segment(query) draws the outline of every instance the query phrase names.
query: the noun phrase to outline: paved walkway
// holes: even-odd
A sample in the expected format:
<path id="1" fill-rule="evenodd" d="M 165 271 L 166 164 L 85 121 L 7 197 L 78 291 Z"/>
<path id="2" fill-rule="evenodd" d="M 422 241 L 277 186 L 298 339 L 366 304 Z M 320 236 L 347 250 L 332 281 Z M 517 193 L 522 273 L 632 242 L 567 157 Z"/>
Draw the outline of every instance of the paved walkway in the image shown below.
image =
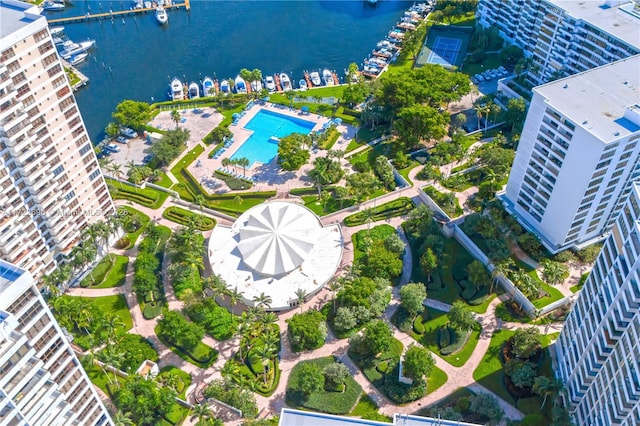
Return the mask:
<path id="1" fill-rule="evenodd" d="M 300 361 L 333 355 L 342 361 L 350 370 L 354 378 L 368 395 L 378 404 L 381 413 L 388 415 L 398 412 L 413 413 L 439 401 L 460 387 L 467 386 L 475 392 L 493 393 L 474 381 L 473 373 L 482 360 L 488 348 L 493 334 L 498 328 L 515 329 L 524 326 L 518 323 L 499 324 L 495 316 L 495 308 L 506 296 L 494 299 L 489 305 L 486 313 L 476 316 L 483 329 L 477 345 L 468 361 L 461 367 L 454 367 L 436 355 L 436 365 L 447 374 L 448 380 L 443 386 L 418 400 L 402 406 L 395 405 L 376 389 L 347 356 L 348 340 L 329 335 L 324 346 L 316 350 L 300 353 L 291 352 L 288 341 L 286 321 L 298 312 L 318 308 L 331 301 L 332 295 L 328 289 L 323 289 L 298 309 L 279 314 L 278 325 L 280 326 L 282 343 L 280 367 L 282 371 L 280 381 L 274 394 L 268 398 L 256 396 L 261 418 L 278 414 L 281 408 L 285 406 L 285 391 L 290 371 Z M 154 330 L 158 319 L 145 320 L 132 290 L 134 272 L 133 261 L 137 253 L 137 246 L 130 250 L 114 252 L 130 256 L 124 285 L 118 288 L 104 289 L 91 289 L 75 288 L 68 291 L 72 295 L 94 297 L 116 294 L 125 294 L 134 325 L 129 332 L 148 338 L 159 352 L 161 366 L 174 365 L 191 374 L 194 381 L 187 392 L 187 399 L 193 403 L 196 390 L 213 379 L 221 377 L 220 372 L 224 364 L 238 349 L 240 341 L 239 336 L 221 343 L 206 335 L 203 342 L 217 349 L 221 355 L 211 368 L 202 369 L 182 360 L 159 341 Z M 429 183 L 416 178 L 418 167 L 408 173 L 413 186 L 386 194 L 379 198 L 362 203 L 358 207 L 344 210 L 321 218 L 323 223 L 342 223 L 346 215 L 405 196 L 413 199 L 418 205 L 421 201 L 418 195 L 419 188 Z M 388 224 L 398 230 L 398 235 L 407 243 L 400 225 L 407 217 L 396 217 L 370 224 L 353 227 L 343 227 L 345 247 L 342 263 L 343 272 L 353 264 L 353 249 L 350 237 L 357 231 L 381 224 Z M 388 322 L 399 305 L 399 288 L 410 280 L 413 261 L 410 250 L 405 250 L 402 273 L 399 286 L 392 288 L 392 302 L 385 312 L 384 319 Z M 161 213 L 167 206 L 176 205 L 169 197 L 160 208 L 154 210 L 139 206 L 134 207 L 148 215 L 156 223 L 175 228 L 180 226 L 161 217 Z M 176 310 L 182 309 L 183 303 L 176 298 L 167 273 L 167 260 L 163 265 L 163 285 L 169 308 Z M 521 419 L 524 415 L 505 401 L 494 395 L 505 412 L 505 417 L 509 419 Z M 406 346 L 418 343 L 408 335 L 393 327 L 394 336 Z M 446 312 L 450 309 L 450 305 L 428 298 L 424 304 Z M 538 326 L 543 333 L 553 333 L 558 331 L 562 324 L 552 324 L 548 326 Z M 227 219 L 216 217 L 219 223 L 230 224 Z M 240 420 L 229 420 L 224 424 L 238 424 Z M 189 417 L 184 424 L 190 425 L 194 422 Z M 132 204 L 119 201 L 119 205 Z"/>

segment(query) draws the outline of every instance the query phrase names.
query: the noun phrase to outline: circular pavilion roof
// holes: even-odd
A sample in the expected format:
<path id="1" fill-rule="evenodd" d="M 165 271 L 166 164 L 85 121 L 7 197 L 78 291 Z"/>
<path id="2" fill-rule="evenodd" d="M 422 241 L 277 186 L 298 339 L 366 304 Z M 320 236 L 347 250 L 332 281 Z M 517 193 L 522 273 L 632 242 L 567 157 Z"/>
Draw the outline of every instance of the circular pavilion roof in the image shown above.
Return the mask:
<path id="1" fill-rule="evenodd" d="M 323 225 L 318 217 L 310 210 L 302 205 L 285 201 L 271 201 L 253 207 L 242 214 L 231 227 L 217 225 L 211 234 L 208 253 L 213 272 L 222 277 L 229 288 L 236 288 L 243 293 L 243 303 L 251 307 L 254 298 L 264 293 L 272 298 L 271 310 L 290 309 L 297 304 L 297 290 L 304 290 L 308 296 L 319 291 L 333 275 L 340 263 L 342 255 L 343 239 L 340 227 L 336 224 Z"/>
<path id="2" fill-rule="evenodd" d="M 273 202 L 260 205 L 247 212 L 247 216 L 239 228 L 239 239 L 238 248 L 245 264 L 258 273 L 265 275 L 279 275 L 289 272 L 298 267 L 304 262 L 313 248 L 317 231 L 321 226 L 313 214 L 308 210 L 296 204 L 285 202 Z"/>

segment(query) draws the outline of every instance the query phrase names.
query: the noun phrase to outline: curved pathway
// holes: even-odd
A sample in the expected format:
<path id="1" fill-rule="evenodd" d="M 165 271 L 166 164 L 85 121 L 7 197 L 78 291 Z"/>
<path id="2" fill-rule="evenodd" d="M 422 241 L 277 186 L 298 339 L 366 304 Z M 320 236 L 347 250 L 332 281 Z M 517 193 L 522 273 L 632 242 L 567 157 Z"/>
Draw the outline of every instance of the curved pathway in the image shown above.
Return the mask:
<path id="1" fill-rule="evenodd" d="M 413 413 L 439 401 L 461 387 L 468 387 L 475 392 L 491 393 L 498 400 L 508 419 L 521 419 L 524 414 L 473 380 L 473 373 L 482 360 L 488 348 L 494 331 L 500 328 L 515 329 L 525 325 L 517 323 L 501 323 L 495 316 L 495 308 L 507 296 L 502 296 L 492 301 L 484 314 L 478 315 L 477 319 L 483 327 L 476 347 L 468 361 L 461 367 L 454 367 L 435 354 L 436 365 L 447 374 L 448 380 L 443 386 L 414 402 L 401 406 L 395 405 L 375 388 L 347 355 L 348 339 L 338 339 L 330 333 L 324 346 L 316 350 L 299 353 L 290 352 L 286 331 L 287 327 L 286 320 L 298 313 L 298 309 L 279 314 L 278 324 L 281 331 L 282 346 L 279 366 L 282 372 L 279 384 L 273 395 L 268 398 L 256 395 L 261 418 L 278 414 L 281 408 L 286 406 L 285 393 L 289 374 L 293 367 L 300 361 L 333 355 L 342 361 L 350 370 L 354 378 L 379 407 L 380 412 L 389 416 L 397 412 Z M 145 320 L 132 290 L 133 280 L 133 261 L 137 253 L 137 247 L 126 251 L 113 251 L 130 257 L 124 285 L 116 288 L 104 289 L 73 288 L 68 291 L 69 295 L 96 297 L 117 294 L 125 294 L 133 322 L 133 328 L 128 332 L 138 334 L 150 340 L 158 351 L 161 366 L 174 365 L 191 374 L 193 381 L 187 392 L 188 400 L 194 402 L 193 397 L 198 389 L 211 380 L 221 377 L 220 371 L 225 362 L 236 352 L 239 346 L 239 336 L 221 343 L 206 335 L 203 342 L 217 349 L 220 354 L 216 363 L 210 368 L 202 369 L 182 360 L 159 341 L 154 330 L 158 319 Z M 415 185 L 363 203 L 357 208 L 341 211 L 321 218 L 323 223 L 341 223 L 346 215 L 405 196 L 414 199 L 417 205 L 420 201 L 418 195 L 419 188 L 427 183 L 416 178 L 419 166 L 409 172 L 409 178 Z M 357 231 L 382 224 L 388 224 L 397 229 L 400 237 L 406 243 L 406 238 L 400 226 L 406 217 L 393 218 L 354 227 L 343 227 L 345 247 L 342 263 L 343 271 L 353 263 L 353 251 L 351 236 Z M 392 288 L 392 301 L 383 316 L 388 322 L 399 305 L 399 288 L 410 280 L 412 267 L 411 251 L 407 248 L 403 256 L 403 269 L 399 285 Z M 177 310 L 182 309 L 184 303 L 177 299 L 166 272 L 167 262 L 163 262 L 163 285 L 169 308 Z M 154 222 L 174 228 L 180 226 L 161 217 L 162 209 L 175 204 L 168 198 L 160 208 L 154 210 L 139 206 L 134 207 L 148 215 Z M 331 301 L 332 295 L 326 287 L 302 306 L 301 310 L 317 309 Z M 411 344 L 419 344 L 413 338 L 392 326 L 394 337 L 401 341 L 405 347 Z M 428 298 L 424 304 L 447 312 L 451 306 Z M 561 323 L 537 326 L 544 333 L 555 333 L 562 327 Z M 184 424 L 195 424 L 189 417 Z M 132 205 L 127 202 L 119 202 L 118 205 Z M 226 424 L 238 424 L 237 420 Z"/>

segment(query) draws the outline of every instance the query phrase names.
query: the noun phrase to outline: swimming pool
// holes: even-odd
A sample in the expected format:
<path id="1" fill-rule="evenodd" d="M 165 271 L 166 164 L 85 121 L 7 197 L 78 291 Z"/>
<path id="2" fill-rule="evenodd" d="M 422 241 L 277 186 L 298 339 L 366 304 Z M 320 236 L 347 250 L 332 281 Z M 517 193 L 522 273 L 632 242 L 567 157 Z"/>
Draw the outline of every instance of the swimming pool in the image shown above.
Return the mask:
<path id="1" fill-rule="evenodd" d="M 308 121 L 262 109 L 246 124 L 245 129 L 252 130 L 253 133 L 234 154 L 230 159 L 236 159 L 244 157 L 248 158 L 252 168 L 255 162 L 266 164 L 270 163 L 277 154 L 278 147 L 277 140 L 273 140 L 272 137 L 279 138 L 295 133 L 309 134 L 315 123 Z"/>

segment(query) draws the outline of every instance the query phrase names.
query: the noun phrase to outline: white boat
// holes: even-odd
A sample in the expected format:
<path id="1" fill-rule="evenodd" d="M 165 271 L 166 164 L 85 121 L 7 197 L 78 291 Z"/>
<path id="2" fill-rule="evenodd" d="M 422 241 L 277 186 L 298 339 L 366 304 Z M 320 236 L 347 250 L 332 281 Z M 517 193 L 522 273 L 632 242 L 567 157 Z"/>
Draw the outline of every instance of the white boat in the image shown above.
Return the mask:
<path id="1" fill-rule="evenodd" d="M 309 75 L 312 83 L 314 86 L 318 86 L 322 85 L 320 76 L 318 72 L 312 72 Z"/>
<path id="2" fill-rule="evenodd" d="M 64 44 L 65 40 L 57 36 L 52 36 L 52 39 L 55 45 L 60 45 Z"/>
<path id="3" fill-rule="evenodd" d="M 144 8 L 149 9 L 152 7 L 152 2 L 150 1 L 145 1 L 143 2 Z"/>
<path id="4" fill-rule="evenodd" d="M 324 69 L 322 73 L 322 77 L 326 86 L 332 86 L 335 84 L 332 73 L 328 69 Z"/>
<path id="5" fill-rule="evenodd" d="M 61 46 L 65 49 L 60 52 L 61 57 L 66 60 L 70 60 L 71 57 L 76 56 L 87 51 L 89 49 L 95 45 L 95 40 L 90 39 L 79 43 L 75 43 L 71 41 L 65 41 Z"/>
<path id="6" fill-rule="evenodd" d="M 86 50 L 88 50 L 95 46 L 96 41 L 93 39 L 88 39 L 85 41 L 79 42 L 80 47 Z"/>
<path id="7" fill-rule="evenodd" d="M 292 90 L 292 85 L 289 76 L 285 73 L 281 73 L 279 76 L 282 90 L 286 92 Z"/>
<path id="8" fill-rule="evenodd" d="M 58 27 L 51 27 L 50 30 L 51 34 L 54 35 L 58 35 L 64 32 L 64 27 L 62 26 Z"/>
<path id="9" fill-rule="evenodd" d="M 308 87 L 307 83 L 305 79 L 300 79 L 299 82 L 299 88 L 302 90 L 307 90 L 308 88 Z"/>
<path id="10" fill-rule="evenodd" d="M 252 91 L 258 93 L 262 91 L 263 90 L 263 86 L 261 82 L 259 81 L 253 81 L 250 83 Z"/>
<path id="11" fill-rule="evenodd" d="M 203 80 L 202 85 L 202 94 L 204 97 L 209 96 L 214 96 L 215 94 L 215 86 L 213 81 L 210 77 L 206 76 Z"/>
<path id="12" fill-rule="evenodd" d="M 80 63 L 85 61 L 88 56 L 88 53 L 80 53 L 80 54 L 73 56 L 69 59 L 70 64 L 72 65 L 76 65 Z"/>
<path id="13" fill-rule="evenodd" d="M 170 86 L 170 95 L 173 101 L 174 100 L 183 100 L 184 98 L 183 85 L 181 81 L 177 78 L 175 78 L 171 81 Z"/>
<path id="14" fill-rule="evenodd" d="M 200 96 L 200 92 L 199 85 L 195 82 L 191 82 L 188 87 L 188 95 L 189 99 L 193 99 L 201 97 Z"/>
<path id="15" fill-rule="evenodd" d="M 168 16 L 166 11 L 162 6 L 158 6 L 156 9 L 155 15 L 156 19 L 160 25 L 164 25 L 168 23 Z"/>
<path id="16" fill-rule="evenodd" d="M 220 91 L 226 94 L 230 93 L 231 89 L 230 85 L 228 81 L 229 80 L 222 80 L 220 83 Z"/>
<path id="17" fill-rule="evenodd" d="M 265 79 L 265 85 L 268 91 L 270 92 L 274 92 L 276 89 L 276 87 L 274 79 L 272 76 L 266 76 Z"/>
<path id="18" fill-rule="evenodd" d="M 46 2 L 42 5 L 43 10 L 52 11 L 61 11 L 65 9 L 65 5 L 63 4 L 51 2 Z"/>
<path id="19" fill-rule="evenodd" d="M 246 94 L 247 92 L 247 88 L 245 80 L 239 75 L 237 75 L 234 81 L 235 83 L 235 89 L 236 93 L 241 94 Z"/>

